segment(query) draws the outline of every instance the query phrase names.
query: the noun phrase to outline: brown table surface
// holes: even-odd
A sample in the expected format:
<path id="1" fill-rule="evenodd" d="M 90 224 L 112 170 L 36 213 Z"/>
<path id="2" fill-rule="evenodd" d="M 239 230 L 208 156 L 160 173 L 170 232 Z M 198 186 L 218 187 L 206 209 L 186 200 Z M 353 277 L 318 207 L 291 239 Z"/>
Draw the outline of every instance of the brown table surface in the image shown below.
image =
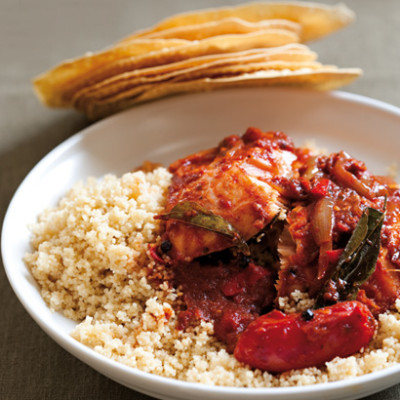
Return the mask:
<path id="1" fill-rule="evenodd" d="M 140 28 L 146 27 L 171 14 L 187 10 L 238 3 L 234 0 L 148 0 L 144 1 L 134 0 L 69 0 L 0 0 L 0 224 L 12 195 L 26 174 L 43 156 L 64 140 L 88 125 L 84 117 L 72 111 L 54 111 L 42 107 L 33 94 L 30 82 L 31 78 L 62 60 L 92 50 L 98 49 Z M 106 378 L 76 359 L 52 341 L 28 315 L 15 296 L 5 276 L 4 269 L 0 269 L 0 398 L 9 400 L 36 399 L 149 399 L 149 397 L 130 390 Z M 400 0 L 350 0 L 346 3 L 357 12 L 357 20 L 353 25 L 310 46 L 318 51 L 322 62 L 363 68 L 365 76 L 343 90 L 368 96 L 400 106 Z M 383 392 L 370 396 L 369 400 L 400 399 L 400 384 Z"/>

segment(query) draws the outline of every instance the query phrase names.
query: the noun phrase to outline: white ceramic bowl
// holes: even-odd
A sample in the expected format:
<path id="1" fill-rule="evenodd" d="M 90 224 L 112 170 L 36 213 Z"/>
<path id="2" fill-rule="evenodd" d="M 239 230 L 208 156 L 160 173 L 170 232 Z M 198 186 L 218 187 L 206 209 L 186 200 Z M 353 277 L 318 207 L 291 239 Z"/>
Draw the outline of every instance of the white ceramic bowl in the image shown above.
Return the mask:
<path id="1" fill-rule="evenodd" d="M 366 162 L 370 170 L 377 174 L 385 174 L 389 165 L 397 160 L 400 147 L 400 109 L 372 99 L 341 92 L 322 93 L 299 90 L 253 88 L 249 89 L 236 89 L 175 97 L 143 105 L 119 114 L 95 124 L 67 140 L 52 151 L 30 172 L 16 192 L 5 217 L 2 234 L 2 254 L 7 275 L 16 295 L 32 317 L 48 335 L 68 351 L 98 371 L 123 385 L 161 399 L 219 399 L 240 400 L 349 399 L 359 398 L 400 382 L 400 365 L 361 377 L 338 382 L 303 387 L 252 389 L 215 387 L 178 381 L 149 374 L 125 366 L 104 357 L 71 338 L 69 334 L 75 323 L 59 314 L 51 312 L 40 296 L 37 286 L 21 259 L 29 247 L 29 232 L 27 227 L 45 207 L 55 205 L 59 199 L 76 181 L 109 173 L 121 174 L 148 160 L 162 162 L 166 165 L 177 158 L 198 150 L 210 147 L 229 134 L 242 134 L 249 125 L 266 130 L 280 130 L 286 132 L 298 145 L 311 138 L 319 146 L 334 151 L 343 149 Z"/>

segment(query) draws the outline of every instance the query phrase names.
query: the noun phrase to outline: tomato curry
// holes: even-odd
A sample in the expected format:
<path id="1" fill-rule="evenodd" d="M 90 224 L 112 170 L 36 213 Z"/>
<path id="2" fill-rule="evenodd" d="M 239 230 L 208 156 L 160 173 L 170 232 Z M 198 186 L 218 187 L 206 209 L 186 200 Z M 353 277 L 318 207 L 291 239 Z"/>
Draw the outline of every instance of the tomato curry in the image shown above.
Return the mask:
<path id="1" fill-rule="evenodd" d="M 400 293 L 400 188 L 391 178 L 371 175 L 363 163 L 342 152 L 331 154 L 316 154 L 312 149 L 295 147 L 291 139 L 281 132 L 265 132 L 249 127 L 244 136 L 228 136 L 217 147 L 194 154 L 173 163 L 169 168 L 173 176 L 168 195 L 165 213 L 159 217 L 165 221 L 163 241 L 156 256 L 172 268 L 175 284 L 183 294 L 184 309 L 179 313 L 179 329 L 185 329 L 203 320 L 213 322 L 215 334 L 237 358 L 253 367 L 272 372 L 321 365 L 337 356 L 348 356 L 368 345 L 376 330 L 378 314 L 392 308 Z M 315 308 L 287 315 L 279 310 L 279 298 L 290 296 L 296 289 L 315 300 Z"/>

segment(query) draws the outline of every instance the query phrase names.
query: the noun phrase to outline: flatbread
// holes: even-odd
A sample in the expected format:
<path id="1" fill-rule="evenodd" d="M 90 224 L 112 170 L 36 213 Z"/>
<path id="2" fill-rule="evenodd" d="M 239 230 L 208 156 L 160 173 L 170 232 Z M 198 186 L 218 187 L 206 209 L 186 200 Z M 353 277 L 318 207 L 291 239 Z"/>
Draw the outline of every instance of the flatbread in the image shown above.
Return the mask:
<path id="1" fill-rule="evenodd" d="M 283 46 L 265 49 L 255 49 L 232 53 L 227 53 L 196 57 L 186 60 L 160 66 L 134 70 L 111 77 L 94 85 L 85 87 L 75 94 L 72 101 L 75 107 L 82 109 L 84 103 L 88 102 L 92 99 L 101 99 L 127 90 L 138 85 L 163 81 L 177 77 L 180 75 L 207 69 L 213 67 L 233 65 L 244 65 L 249 63 L 274 61 L 291 62 L 311 62 L 316 60 L 317 55 L 304 45 L 296 44 L 291 44 Z"/>
<path id="2" fill-rule="evenodd" d="M 205 22 L 193 25 L 177 26 L 168 29 L 152 32 L 139 36 L 145 38 L 173 38 L 189 40 L 201 40 L 209 37 L 227 34 L 240 34 L 254 32 L 269 29 L 284 29 L 300 35 L 302 27 L 299 23 L 283 19 L 263 20 L 255 22 L 251 22 L 235 17 L 229 17 L 214 21 Z M 120 44 L 137 38 L 136 33 L 122 40 Z"/>
<path id="3" fill-rule="evenodd" d="M 299 41 L 298 37 L 295 33 L 280 29 L 268 29 L 268 30 L 243 34 L 221 35 L 198 41 L 187 41 L 176 39 L 142 39 L 138 42 L 134 40 L 116 48 L 93 54 L 87 55 L 82 58 L 66 62 L 40 76 L 34 80 L 35 90 L 40 100 L 49 107 L 72 107 L 72 99 L 75 93 L 82 88 L 91 85 L 118 74 L 131 70 L 165 64 L 203 55 L 224 53 L 249 49 L 279 46 Z M 132 46 L 134 53 L 133 57 L 128 55 Z M 157 44 L 151 44 L 152 40 Z M 142 44 L 143 40 L 147 41 Z"/>
<path id="4" fill-rule="evenodd" d="M 332 66 L 323 66 L 319 70 L 299 69 L 293 71 L 289 70 L 278 70 L 258 71 L 251 73 L 245 73 L 237 76 L 213 78 L 204 78 L 180 82 L 167 82 L 156 85 L 143 85 L 138 93 L 131 94 L 126 96 L 120 94 L 117 99 L 109 99 L 104 102 L 91 103 L 85 110 L 86 115 L 93 120 L 99 119 L 128 108 L 134 105 L 148 101 L 171 95 L 192 92 L 208 91 L 218 89 L 245 86 L 269 87 L 270 86 L 286 86 L 306 88 L 318 90 L 332 90 L 350 83 L 361 75 L 362 71 L 357 68 L 339 69 Z"/>
<path id="5" fill-rule="evenodd" d="M 347 25 L 353 21 L 354 17 L 354 13 L 343 4 L 332 5 L 327 5 L 318 3 L 300 2 L 277 2 L 249 3 L 232 7 L 228 7 L 203 10 L 179 14 L 166 19 L 149 29 L 130 36 L 130 38 L 146 37 L 148 35 L 175 27 L 180 27 L 205 23 L 212 21 L 216 21 L 227 18 L 239 18 L 249 22 L 258 22 L 263 20 L 278 19 L 286 19 L 298 23 L 302 26 L 301 41 L 304 42 L 321 38 Z"/>
<path id="6" fill-rule="evenodd" d="M 57 66 L 51 70 L 42 74 L 34 79 L 33 83 L 35 91 L 40 100 L 46 105 L 52 107 L 67 107 L 71 104 L 63 95 L 66 87 L 72 86 L 83 77 L 88 76 L 94 71 L 98 69 L 109 65 L 115 61 L 156 51 L 165 51 L 165 49 L 177 47 L 189 43 L 188 41 L 176 39 L 139 39 L 134 41 L 121 44 L 120 45 L 108 48 L 96 53 L 89 52 L 80 58 L 67 60 Z"/>

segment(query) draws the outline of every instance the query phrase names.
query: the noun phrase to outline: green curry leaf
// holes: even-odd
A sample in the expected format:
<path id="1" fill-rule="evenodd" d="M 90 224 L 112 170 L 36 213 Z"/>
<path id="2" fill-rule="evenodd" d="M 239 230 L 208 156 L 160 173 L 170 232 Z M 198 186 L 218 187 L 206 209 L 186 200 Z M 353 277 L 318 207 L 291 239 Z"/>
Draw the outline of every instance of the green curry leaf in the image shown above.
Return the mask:
<path id="1" fill-rule="evenodd" d="M 333 281 L 337 285 L 340 301 L 355 299 L 360 286 L 370 277 L 375 270 L 380 248 L 381 233 L 384 217 L 384 213 L 372 208 L 367 208 L 363 213 L 345 248 L 328 283 Z M 324 296 L 326 285 L 323 290 L 317 298 L 316 305 L 318 307 L 325 305 Z"/>
<path id="2" fill-rule="evenodd" d="M 374 272 L 380 248 L 380 242 L 381 230 L 383 223 L 384 214 L 375 209 L 369 208 L 368 211 L 367 221 L 362 221 L 362 228 L 363 232 L 354 232 L 355 237 L 351 243 L 352 236 L 350 240 L 338 262 L 339 278 L 357 287 L 361 286 L 371 275 Z M 346 251 L 348 248 L 353 251 Z M 359 234 L 358 238 L 355 234 Z"/>

